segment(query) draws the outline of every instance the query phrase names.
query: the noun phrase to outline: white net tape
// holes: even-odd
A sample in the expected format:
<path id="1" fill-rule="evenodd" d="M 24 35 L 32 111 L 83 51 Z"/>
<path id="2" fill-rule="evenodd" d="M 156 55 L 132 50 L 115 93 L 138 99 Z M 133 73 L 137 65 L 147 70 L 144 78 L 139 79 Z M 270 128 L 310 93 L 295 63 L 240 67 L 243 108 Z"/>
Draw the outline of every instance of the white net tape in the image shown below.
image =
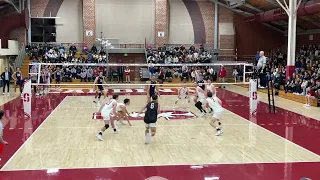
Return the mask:
<path id="1" fill-rule="evenodd" d="M 65 86 L 79 88 L 83 86 L 94 86 L 94 80 L 97 75 L 98 77 L 98 72 L 102 71 L 105 78 L 104 83 L 99 85 L 127 88 L 126 87 L 140 87 L 151 84 L 148 81 L 151 76 L 155 76 L 159 81 L 162 71 L 164 74 L 164 81 L 168 79 L 165 72 L 169 71 L 172 72 L 170 80 L 177 78 L 182 80 L 186 78 L 186 86 L 193 86 L 194 84 L 191 80 L 197 81 L 198 77 L 197 73 L 202 74 L 199 76 L 206 77 L 203 79 L 211 79 L 213 84 L 221 85 L 222 84 L 249 84 L 249 78 L 253 72 L 253 64 L 245 62 L 239 62 L 233 61 L 231 62 L 200 63 L 194 64 L 138 64 L 132 63 L 128 64 L 124 63 L 121 64 L 117 63 L 41 63 L 33 63 L 29 64 L 29 74 L 32 81 L 32 85 L 37 85 L 56 86 L 57 72 L 59 72 L 59 82 L 60 80 L 59 86 L 63 87 Z M 130 69 L 129 76 L 132 80 L 136 80 L 132 84 L 124 83 L 119 83 L 121 79 L 116 79 L 122 76 L 126 80 L 126 69 Z M 84 79 L 90 82 L 80 82 L 83 71 L 87 72 L 90 68 L 94 73 Z M 161 86 L 181 86 L 181 82 L 179 82 L 160 83 Z M 226 78 L 219 78 L 220 68 L 223 66 L 226 71 Z M 119 68 L 122 68 L 120 73 L 119 75 Z M 217 77 L 213 79 L 210 77 Z"/>

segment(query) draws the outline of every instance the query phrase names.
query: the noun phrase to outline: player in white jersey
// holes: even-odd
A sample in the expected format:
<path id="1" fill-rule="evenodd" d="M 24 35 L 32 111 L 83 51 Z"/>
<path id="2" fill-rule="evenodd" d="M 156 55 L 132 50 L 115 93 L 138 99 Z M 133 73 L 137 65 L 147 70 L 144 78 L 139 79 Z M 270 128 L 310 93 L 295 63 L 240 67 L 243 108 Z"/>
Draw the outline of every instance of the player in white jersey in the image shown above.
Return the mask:
<path id="1" fill-rule="evenodd" d="M 205 86 L 204 84 L 200 86 L 197 86 L 196 88 L 196 92 L 195 105 L 200 112 L 201 112 L 201 116 L 202 116 L 206 115 L 206 111 L 205 111 L 204 107 L 206 100 L 205 90 Z"/>
<path id="2" fill-rule="evenodd" d="M 114 121 L 118 118 L 116 117 L 117 113 L 116 108 L 117 108 L 117 104 L 118 96 L 120 95 L 113 95 L 111 99 L 107 102 L 102 105 L 99 110 L 98 113 L 101 113 L 101 117 L 102 115 L 104 122 L 105 120 L 105 125 L 97 135 L 96 135 L 99 140 L 101 141 L 103 140 L 102 135 L 103 132 L 110 127 L 110 123 L 111 121 L 111 125 L 114 131 L 114 133 L 117 133 L 117 130 L 115 126 Z"/>
<path id="3" fill-rule="evenodd" d="M 216 91 L 217 93 L 216 88 L 214 85 L 215 84 L 212 84 L 211 80 L 208 80 L 207 82 L 206 89 L 207 93 L 209 91 L 213 93 L 213 96 L 216 96 Z"/>
<path id="4" fill-rule="evenodd" d="M 214 85 L 214 83 L 213 85 L 210 79 L 207 81 L 206 90 L 206 92 L 212 92 L 214 98 L 216 95 L 216 89 Z M 209 106 L 210 110 L 210 113 L 214 112 L 212 111 L 214 110 L 210 107 Z"/>
<path id="5" fill-rule="evenodd" d="M 220 127 L 221 123 L 220 122 L 220 117 L 222 112 L 224 111 L 222 105 L 221 107 L 222 102 L 221 101 L 218 97 L 214 96 L 212 92 L 209 91 L 207 94 L 207 102 L 209 107 L 213 109 L 214 113 L 212 117 L 212 122 L 211 120 L 210 125 L 216 129 L 217 130 L 216 135 L 217 136 L 221 135 L 223 132 Z M 218 125 L 214 124 L 217 122 L 218 122 Z"/>
<path id="6" fill-rule="evenodd" d="M 128 105 L 129 107 L 130 101 L 131 100 L 126 98 L 123 103 L 117 103 L 116 112 L 117 110 L 118 121 L 122 124 L 124 124 L 122 120 L 122 119 L 126 119 L 129 125 L 132 126 L 130 121 L 129 118 L 129 114 L 126 108 Z"/>
<path id="7" fill-rule="evenodd" d="M 188 103 L 190 103 L 189 93 L 189 89 L 186 87 L 186 83 L 184 80 L 182 88 L 179 90 L 178 94 L 178 98 L 175 102 L 175 106 L 177 104 L 179 100 L 183 99 L 188 100 Z"/>

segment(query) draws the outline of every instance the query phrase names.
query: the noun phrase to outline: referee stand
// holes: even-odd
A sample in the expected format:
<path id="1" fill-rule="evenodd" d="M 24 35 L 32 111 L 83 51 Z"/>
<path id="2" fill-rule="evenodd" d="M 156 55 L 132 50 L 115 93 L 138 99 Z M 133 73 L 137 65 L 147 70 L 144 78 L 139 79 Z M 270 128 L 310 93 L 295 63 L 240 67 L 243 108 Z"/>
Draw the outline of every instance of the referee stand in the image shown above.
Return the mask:
<path id="1" fill-rule="evenodd" d="M 268 101 L 269 109 L 269 113 L 274 113 L 275 115 L 275 111 L 274 94 L 274 87 L 273 82 L 271 76 L 271 74 L 269 70 L 265 70 L 267 71 L 265 76 L 264 77 L 266 81 L 267 87 Z M 252 79 L 256 79 L 258 83 L 257 84 L 257 89 L 259 89 L 259 86 L 258 88 L 260 78 L 259 77 L 260 74 L 255 65 L 254 70 L 254 72 L 252 76 Z"/>

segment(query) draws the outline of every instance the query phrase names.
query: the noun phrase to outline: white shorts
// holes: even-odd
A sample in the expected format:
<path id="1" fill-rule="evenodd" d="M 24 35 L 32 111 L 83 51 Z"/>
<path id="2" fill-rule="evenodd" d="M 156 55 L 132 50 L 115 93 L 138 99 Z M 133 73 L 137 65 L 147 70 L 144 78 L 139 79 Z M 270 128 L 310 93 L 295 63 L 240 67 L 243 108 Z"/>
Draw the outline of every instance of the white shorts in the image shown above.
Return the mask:
<path id="1" fill-rule="evenodd" d="M 156 128 L 156 123 L 149 123 L 151 124 L 146 124 L 146 128 Z"/>
<path id="2" fill-rule="evenodd" d="M 113 111 L 103 111 L 102 110 L 101 115 L 103 118 L 103 120 L 108 121 L 112 118 L 110 117 L 112 117 L 115 115 L 111 112 Z"/>
<path id="3" fill-rule="evenodd" d="M 206 101 L 206 99 L 202 98 L 201 99 L 199 98 L 196 100 L 202 103 L 202 105 L 205 105 Z"/>
<path id="4" fill-rule="evenodd" d="M 218 112 L 214 112 L 214 113 L 212 117 L 216 119 L 220 119 L 222 111 Z"/>

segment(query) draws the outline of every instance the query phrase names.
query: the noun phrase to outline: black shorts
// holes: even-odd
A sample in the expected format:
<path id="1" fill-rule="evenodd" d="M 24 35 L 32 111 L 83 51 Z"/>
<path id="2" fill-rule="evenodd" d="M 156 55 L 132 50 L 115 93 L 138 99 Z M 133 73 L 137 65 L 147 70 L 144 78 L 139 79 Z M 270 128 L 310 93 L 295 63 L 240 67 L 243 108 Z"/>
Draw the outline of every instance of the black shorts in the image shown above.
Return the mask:
<path id="1" fill-rule="evenodd" d="M 144 119 L 144 121 L 146 124 L 155 123 L 157 122 L 157 117 L 153 117 L 145 116 Z"/>
<path id="2" fill-rule="evenodd" d="M 61 82 L 61 78 L 59 77 L 60 78 L 56 78 L 56 82 Z"/>
<path id="3" fill-rule="evenodd" d="M 97 86 L 99 91 L 103 91 L 104 89 L 102 85 L 99 85 Z"/>
<path id="4" fill-rule="evenodd" d="M 150 97 L 150 98 L 155 95 L 156 95 L 155 92 L 151 92 L 149 93 Z"/>

